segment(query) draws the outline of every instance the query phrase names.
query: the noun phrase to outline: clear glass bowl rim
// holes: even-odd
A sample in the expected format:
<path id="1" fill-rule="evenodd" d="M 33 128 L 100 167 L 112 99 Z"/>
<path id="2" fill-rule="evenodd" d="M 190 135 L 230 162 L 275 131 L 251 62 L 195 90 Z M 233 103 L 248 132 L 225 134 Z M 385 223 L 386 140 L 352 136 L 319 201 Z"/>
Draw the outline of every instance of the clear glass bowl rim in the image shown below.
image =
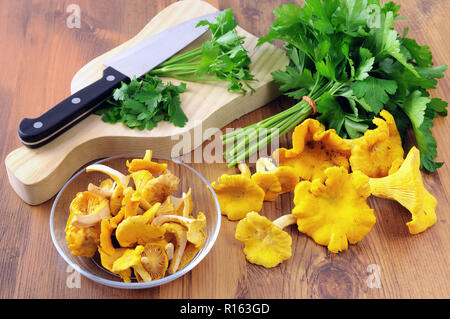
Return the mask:
<path id="1" fill-rule="evenodd" d="M 217 224 L 215 228 L 214 233 L 209 236 L 211 238 L 208 242 L 189 264 L 180 270 L 173 274 L 163 278 L 149 282 L 135 283 L 126 283 L 105 279 L 92 274 L 84 270 L 75 263 L 72 262 L 65 254 L 59 245 L 56 238 L 53 227 L 53 220 L 56 206 L 66 187 L 76 178 L 86 170 L 82 169 L 75 173 L 64 185 L 58 193 L 52 205 L 50 217 L 50 232 L 53 243 L 60 256 L 76 271 L 88 278 L 103 285 L 115 288 L 126 289 L 143 289 L 155 287 L 168 283 L 184 275 L 190 271 L 203 260 L 212 248 L 218 236 L 221 225 L 221 210 L 217 196 L 209 182 L 196 170 L 190 166 L 178 160 L 160 155 L 153 154 L 152 157 L 158 159 L 170 161 L 176 164 L 181 165 L 187 168 L 197 175 L 207 186 L 213 196 L 216 205 L 217 217 Z M 92 164 L 100 164 L 115 159 L 129 157 L 139 158 L 142 154 L 132 153 L 127 154 L 121 154 L 101 159 Z"/>

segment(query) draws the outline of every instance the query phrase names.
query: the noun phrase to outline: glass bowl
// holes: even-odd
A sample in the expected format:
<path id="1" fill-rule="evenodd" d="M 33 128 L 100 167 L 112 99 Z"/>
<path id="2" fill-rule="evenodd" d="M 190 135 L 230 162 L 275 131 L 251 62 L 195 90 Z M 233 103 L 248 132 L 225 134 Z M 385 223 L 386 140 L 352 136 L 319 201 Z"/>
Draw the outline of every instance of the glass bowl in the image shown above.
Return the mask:
<path id="1" fill-rule="evenodd" d="M 215 243 L 220 229 L 221 219 L 221 213 L 217 196 L 209 183 L 202 175 L 191 167 L 179 161 L 161 156 L 152 155 L 152 161 L 166 163 L 169 171 L 181 179 L 178 189 L 173 195 L 179 197 L 191 187 L 194 206 L 194 215 L 200 211 L 205 214 L 207 222 L 205 230 L 207 237 L 204 246 L 188 264 L 173 274 L 160 279 L 148 282 L 134 282 L 133 277 L 131 283 L 124 283 L 119 276 L 110 272 L 101 266 L 98 251 L 93 258 L 74 256 L 68 248 L 65 239 L 65 229 L 69 213 L 69 205 L 78 192 L 87 190 L 88 183 L 98 184 L 109 176 L 99 172 L 86 172 L 84 168 L 78 172 L 65 184 L 56 197 L 51 210 L 50 223 L 50 230 L 53 243 L 61 257 L 74 269 L 86 277 L 98 283 L 115 288 L 130 289 L 139 289 L 155 287 L 168 283 L 186 274 L 204 259 Z M 106 165 L 128 175 L 126 161 L 135 158 L 142 158 L 144 154 L 125 154 L 103 159 L 94 163 Z"/>

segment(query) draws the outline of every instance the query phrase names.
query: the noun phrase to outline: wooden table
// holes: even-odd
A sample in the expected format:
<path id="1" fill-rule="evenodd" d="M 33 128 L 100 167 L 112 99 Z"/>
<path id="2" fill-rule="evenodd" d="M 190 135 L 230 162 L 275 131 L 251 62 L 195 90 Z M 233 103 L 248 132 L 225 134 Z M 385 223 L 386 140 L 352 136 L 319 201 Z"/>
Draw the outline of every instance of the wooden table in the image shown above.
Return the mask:
<path id="1" fill-rule="evenodd" d="M 369 205 L 376 210 L 377 223 L 362 242 L 337 255 L 330 253 L 293 227 L 289 229 L 293 239 L 293 257 L 277 268 L 267 269 L 246 262 L 241 245 L 234 238 L 235 224 L 222 217 L 222 227 L 218 240 L 209 255 L 189 274 L 167 285 L 154 289 L 131 291 L 108 288 L 81 277 L 80 288 L 69 288 L 67 266 L 52 244 L 49 229 L 49 217 L 52 200 L 33 208 L 22 202 L 9 185 L 5 169 L 0 170 L 0 182 L 2 198 L 0 202 L 0 298 L 430 298 L 450 298 L 449 242 L 450 150 L 449 134 L 450 123 L 448 118 L 438 118 L 433 131 L 438 143 L 439 160 L 447 163 L 434 174 L 423 174 L 426 185 L 438 199 L 437 224 L 422 234 L 410 235 L 405 224 L 410 218 L 410 213 L 393 201 L 369 199 Z M 2 162 L 9 152 L 21 145 L 17 137 L 17 125 L 24 116 L 36 116 L 68 95 L 70 82 L 75 72 L 87 62 L 132 37 L 158 12 L 173 1 L 123 0 L 41 0 L 25 1 L 5 0 L 0 2 L 0 66 L 1 140 Z M 401 14 L 410 20 L 398 22 L 399 31 L 408 24 L 411 36 L 431 47 L 436 64 L 450 63 L 449 26 L 450 1 L 401 0 Z M 266 1 L 208 0 L 218 8 L 233 8 L 241 27 L 258 36 L 265 34 L 273 18 L 271 11 L 284 1 Z M 288 102 L 284 98 L 279 99 L 229 125 L 242 127 L 276 113 Z M 271 220 L 292 209 L 292 194 L 285 194 L 272 203 L 264 203 L 263 213 Z M 65 11 L 70 4 L 78 4 L 81 9 L 81 28 L 67 28 L 66 21 L 69 14 Z M 450 102 L 450 81 L 448 77 L 440 81 L 438 89 L 431 93 Z M 203 166 L 202 173 L 211 181 L 227 170 L 224 165 Z M 368 282 L 374 275 L 379 274 L 380 288 L 369 288 Z M 287 146 L 289 137 L 282 139 L 282 145 Z"/>

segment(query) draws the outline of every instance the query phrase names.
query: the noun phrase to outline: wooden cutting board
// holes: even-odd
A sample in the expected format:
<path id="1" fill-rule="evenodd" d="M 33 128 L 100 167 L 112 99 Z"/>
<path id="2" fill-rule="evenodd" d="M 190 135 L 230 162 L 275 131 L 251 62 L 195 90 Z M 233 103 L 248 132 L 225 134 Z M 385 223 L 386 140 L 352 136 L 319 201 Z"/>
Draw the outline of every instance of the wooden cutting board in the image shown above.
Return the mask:
<path id="1" fill-rule="evenodd" d="M 29 205 L 38 205 L 52 198 L 70 177 L 85 164 L 94 160 L 115 155 L 134 152 L 142 152 L 147 149 L 152 149 L 155 154 L 176 157 L 184 154 L 199 146 L 221 128 L 237 118 L 262 106 L 279 96 L 279 92 L 271 76 L 271 72 L 285 67 L 288 61 L 283 51 L 272 45 L 266 44 L 256 48 L 258 38 L 237 26 L 238 34 L 246 37 L 244 45 L 252 60 L 251 71 L 259 81 L 252 84 L 256 91 L 245 95 L 227 92 L 227 84 L 187 83 L 187 91 L 181 95 L 182 106 L 189 120 L 185 127 L 179 128 L 167 122 L 160 122 L 158 127 L 150 131 L 131 130 L 120 123 L 114 125 L 102 122 L 99 116 L 91 115 L 62 135 L 43 147 L 36 149 L 22 147 L 11 152 L 6 158 L 5 162 L 10 183 L 17 194 Z M 211 4 L 198 0 L 184 0 L 170 5 L 153 18 L 135 37 L 91 61 L 77 72 L 71 83 L 71 92 L 74 93 L 100 78 L 104 67 L 101 63 L 149 37 L 181 22 L 217 11 Z M 207 33 L 184 50 L 200 46 L 208 37 Z M 191 139 L 185 146 L 172 153 L 173 146 L 179 143 L 181 139 Z M 175 83 L 179 81 L 169 80 Z"/>

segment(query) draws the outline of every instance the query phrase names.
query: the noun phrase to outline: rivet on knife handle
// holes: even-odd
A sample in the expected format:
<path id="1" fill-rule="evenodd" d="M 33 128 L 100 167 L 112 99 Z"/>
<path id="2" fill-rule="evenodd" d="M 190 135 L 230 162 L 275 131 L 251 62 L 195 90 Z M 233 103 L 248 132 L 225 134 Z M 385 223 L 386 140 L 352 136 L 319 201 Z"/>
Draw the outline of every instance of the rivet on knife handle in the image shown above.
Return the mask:
<path id="1" fill-rule="evenodd" d="M 24 145 L 33 148 L 39 147 L 49 142 L 93 112 L 99 104 L 103 103 L 111 94 L 115 88 L 119 88 L 122 82 L 130 82 L 130 79 L 125 75 L 111 67 L 109 67 L 104 70 L 102 78 L 74 94 L 70 97 L 61 102 L 41 116 L 34 119 L 30 119 L 26 118 L 21 121 L 18 132 L 20 139 Z"/>

